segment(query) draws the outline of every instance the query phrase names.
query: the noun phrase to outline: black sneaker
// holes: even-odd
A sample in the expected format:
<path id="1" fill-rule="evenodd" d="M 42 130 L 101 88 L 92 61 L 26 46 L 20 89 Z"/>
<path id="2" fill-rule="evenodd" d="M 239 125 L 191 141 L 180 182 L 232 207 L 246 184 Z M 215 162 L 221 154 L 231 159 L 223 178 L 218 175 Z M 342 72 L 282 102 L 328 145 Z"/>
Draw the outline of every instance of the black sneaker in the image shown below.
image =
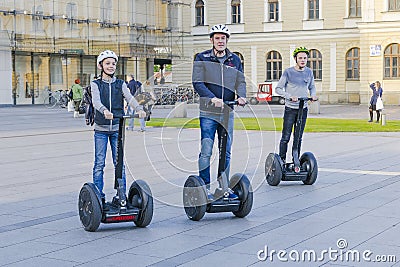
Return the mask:
<path id="1" fill-rule="evenodd" d="M 105 200 L 105 198 L 100 199 L 102 200 L 102 203 L 103 211 L 109 211 L 109 209 L 108 205 Z"/>
<path id="2" fill-rule="evenodd" d="M 119 206 L 119 197 L 118 196 L 114 196 L 112 200 L 111 204 L 115 206 Z"/>

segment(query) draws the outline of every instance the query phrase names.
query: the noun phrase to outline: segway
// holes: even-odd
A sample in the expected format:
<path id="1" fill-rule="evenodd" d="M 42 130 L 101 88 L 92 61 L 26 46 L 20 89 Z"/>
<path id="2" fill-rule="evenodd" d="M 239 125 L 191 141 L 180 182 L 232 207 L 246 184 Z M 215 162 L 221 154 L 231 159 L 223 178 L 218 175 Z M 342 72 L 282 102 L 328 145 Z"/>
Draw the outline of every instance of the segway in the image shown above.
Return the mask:
<path id="1" fill-rule="evenodd" d="M 233 105 L 237 105 L 238 101 L 226 101 L 223 110 L 223 129 L 219 137 L 219 155 L 218 174 L 217 179 L 219 186 L 215 191 L 213 201 L 209 203 L 207 196 L 206 185 L 201 177 L 193 175 L 189 176 L 184 185 L 183 194 L 183 199 L 184 209 L 188 218 L 194 221 L 198 221 L 203 218 L 206 212 L 210 213 L 231 212 L 236 216 L 242 218 L 248 215 L 252 209 L 253 199 L 253 191 L 249 180 L 245 174 L 236 173 L 229 179 L 225 172 L 226 154 L 226 146 L 228 138 L 227 128 L 228 130 L 229 116 Z M 238 199 L 228 199 L 229 194 L 228 189 L 230 187 L 238 197 Z"/>
<path id="2" fill-rule="evenodd" d="M 306 185 L 311 185 L 315 183 L 318 173 L 318 166 L 317 161 L 312 152 L 304 152 L 299 159 L 299 152 L 298 147 L 300 140 L 300 131 L 302 124 L 304 102 L 313 99 L 311 98 L 299 98 L 299 109 L 297 119 L 295 123 L 295 133 L 293 141 L 293 146 L 294 148 L 292 152 L 293 162 L 289 163 L 284 163 L 279 155 L 275 153 L 271 153 L 267 156 L 265 164 L 265 177 L 268 184 L 272 186 L 277 186 L 282 181 L 302 181 Z"/>
<path id="3" fill-rule="evenodd" d="M 146 227 L 151 222 L 153 215 L 153 200 L 151 191 L 147 183 L 142 180 L 137 180 L 132 183 L 128 192 L 128 196 L 125 195 L 122 178 L 123 168 L 124 145 L 125 133 L 125 118 L 139 117 L 136 115 L 119 117 L 119 127 L 117 149 L 117 163 L 115 171 L 115 175 L 114 188 L 117 192 L 112 201 L 105 203 L 108 209 L 105 209 L 101 200 L 101 196 L 99 191 L 95 184 L 89 182 L 84 184 L 80 191 L 78 204 L 80 220 L 85 230 L 92 232 L 96 231 L 101 223 L 109 223 L 132 222 L 139 227 Z"/>

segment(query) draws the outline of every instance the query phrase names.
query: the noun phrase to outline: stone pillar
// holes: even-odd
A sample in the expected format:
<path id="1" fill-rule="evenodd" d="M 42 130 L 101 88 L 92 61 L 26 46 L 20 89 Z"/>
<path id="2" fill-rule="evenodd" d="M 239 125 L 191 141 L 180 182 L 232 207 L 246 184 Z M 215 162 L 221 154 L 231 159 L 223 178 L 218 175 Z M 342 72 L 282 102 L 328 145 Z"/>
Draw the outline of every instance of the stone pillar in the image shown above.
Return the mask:
<path id="1" fill-rule="evenodd" d="M 174 118 L 186 118 L 187 116 L 187 103 L 185 102 L 176 102 L 172 114 Z"/>

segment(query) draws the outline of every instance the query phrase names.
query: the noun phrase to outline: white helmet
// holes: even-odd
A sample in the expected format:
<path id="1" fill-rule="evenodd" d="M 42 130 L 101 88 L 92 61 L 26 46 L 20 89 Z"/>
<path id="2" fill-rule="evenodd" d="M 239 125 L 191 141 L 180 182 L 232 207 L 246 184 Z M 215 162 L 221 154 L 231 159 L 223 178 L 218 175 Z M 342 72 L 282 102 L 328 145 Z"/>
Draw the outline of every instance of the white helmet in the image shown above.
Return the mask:
<path id="1" fill-rule="evenodd" d="M 230 35 L 230 32 L 227 26 L 223 24 L 216 24 L 218 25 L 214 25 L 210 30 L 210 34 L 209 32 L 210 39 L 215 33 L 220 33 L 225 34 L 229 39 Z"/>
<path id="2" fill-rule="evenodd" d="M 118 63 L 118 57 L 113 51 L 109 50 L 104 50 L 106 51 L 101 52 L 97 58 L 97 64 L 98 66 L 100 62 L 101 63 L 104 59 L 109 58 L 114 58 Z"/>

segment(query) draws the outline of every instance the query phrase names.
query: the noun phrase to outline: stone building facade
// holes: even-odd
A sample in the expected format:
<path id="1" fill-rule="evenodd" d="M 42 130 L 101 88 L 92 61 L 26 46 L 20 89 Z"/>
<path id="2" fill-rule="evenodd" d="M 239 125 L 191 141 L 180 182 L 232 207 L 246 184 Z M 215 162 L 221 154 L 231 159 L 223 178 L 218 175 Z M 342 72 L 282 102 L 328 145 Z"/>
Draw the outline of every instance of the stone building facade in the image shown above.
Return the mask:
<path id="1" fill-rule="evenodd" d="M 313 0 L 191 0 L 191 13 L 185 13 L 184 21 L 191 26 L 192 35 L 188 37 L 186 49 L 191 58 L 200 51 L 211 48 L 208 33 L 210 27 L 215 24 L 226 24 L 233 34 L 228 43 L 228 48 L 239 55 L 243 61 L 244 71 L 247 78 L 249 96 L 256 90 L 258 83 L 268 81 L 275 84 L 285 68 L 294 65 L 292 51 L 299 46 L 304 46 L 311 50 L 310 65 L 314 73 L 318 94 L 322 103 L 368 103 L 371 94 L 368 83 L 380 80 L 384 91 L 384 103 L 389 104 L 400 104 L 400 0 L 341 0 L 335 1 Z M 189 79 L 190 73 L 180 75 L 185 79 Z"/>

